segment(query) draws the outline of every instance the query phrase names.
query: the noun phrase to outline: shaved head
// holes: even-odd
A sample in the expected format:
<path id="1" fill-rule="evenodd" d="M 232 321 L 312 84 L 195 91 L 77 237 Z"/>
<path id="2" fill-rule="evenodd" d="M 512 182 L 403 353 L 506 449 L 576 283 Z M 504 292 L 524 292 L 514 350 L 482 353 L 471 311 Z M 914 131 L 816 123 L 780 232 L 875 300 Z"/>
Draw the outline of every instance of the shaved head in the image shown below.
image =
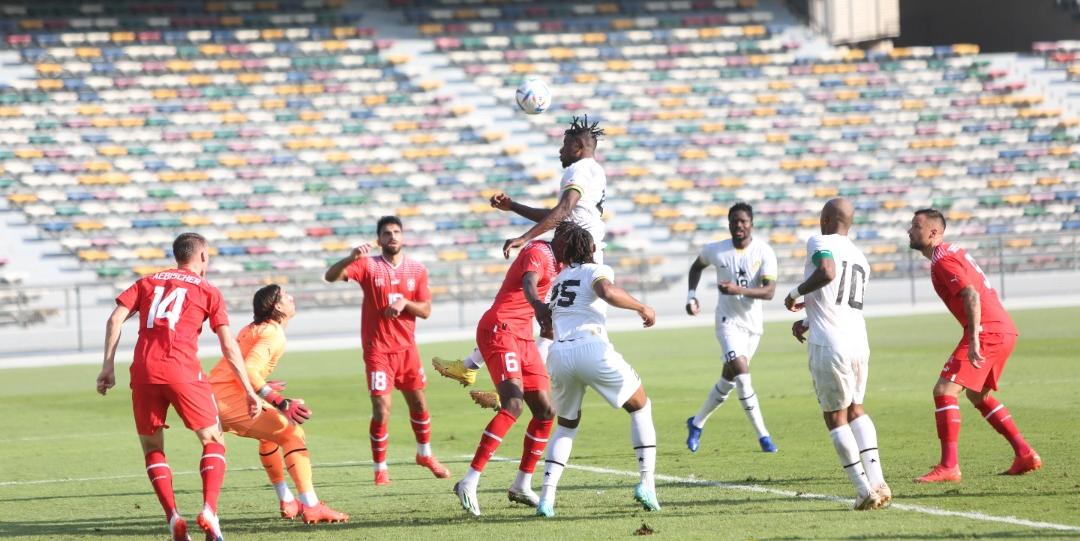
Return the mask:
<path id="1" fill-rule="evenodd" d="M 824 206 L 821 212 L 820 222 L 822 234 L 847 234 L 853 222 L 854 212 L 854 207 L 847 199 L 838 197 L 829 200 Z"/>

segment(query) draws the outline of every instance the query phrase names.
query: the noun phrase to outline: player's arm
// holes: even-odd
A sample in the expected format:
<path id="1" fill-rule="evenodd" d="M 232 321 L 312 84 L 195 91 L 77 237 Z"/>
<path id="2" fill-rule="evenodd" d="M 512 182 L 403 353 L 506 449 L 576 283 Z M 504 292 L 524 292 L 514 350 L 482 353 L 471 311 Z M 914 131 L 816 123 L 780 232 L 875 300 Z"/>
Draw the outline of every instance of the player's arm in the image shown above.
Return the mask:
<path id="1" fill-rule="evenodd" d="M 980 347 L 981 311 L 980 297 L 978 292 L 973 285 L 969 284 L 958 292 L 963 301 L 963 307 L 968 319 L 968 326 L 965 330 L 969 338 L 970 343 L 968 351 L 969 360 L 975 368 L 980 368 L 984 358 L 981 354 Z"/>
<path id="2" fill-rule="evenodd" d="M 500 193 L 491 197 L 490 202 L 491 206 L 503 211 L 510 211 L 534 222 L 540 222 L 549 211 L 549 209 L 531 207 L 514 201 L 506 194 Z"/>
<path id="3" fill-rule="evenodd" d="M 245 362 L 238 345 L 228 325 L 219 325 L 213 329 L 218 338 L 222 354 L 228 362 L 230 367 L 245 389 L 249 410 L 249 414 L 252 418 L 257 417 L 261 410 L 261 401 L 249 378 Z"/>
<path id="4" fill-rule="evenodd" d="M 523 292 L 527 300 L 534 310 L 535 316 L 541 327 L 541 334 L 543 334 L 545 329 L 550 329 L 552 324 L 550 308 L 539 295 L 538 286 L 538 273 L 530 271 L 524 274 L 522 281 Z"/>
<path id="5" fill-rule="evenodd" d="M 655 322 L 655 313 L 652 308 L 642 303 L 624 290 L 616 286 L 606 277 L 600 276 L 593 281 L 592 287 L 595 294 L 609 304 L 613 306 L 637 312 L 642 319 L 644 327 L 651 327 Z"/>
<path id="6" fill-rule="evenodd" d="M 774 277 L 767 277 L 762 279 L 762 286 L 754 288 L 740 286 L 732 284 L 727 288 L 733 293 L 726 293 L 721 285 L 721 289 L 725 294 L 740 295 L 750 298 L 765 300 L 772 300 L 774 296 L 776 287 L 776 283 Z"/>
<path id="7" fill-rule="evenodd" d="M 97 392 L 103 395 L 110 389 L 115 386 L 115 376 L 114 359 L 121 333 L 122 324 L 132 312 L 125 305 L 118 305 L 107 320 L 106 327 L 106 335 L 102 368 L 97 378 L 96 383 Z"/>
<path id="8" fill-rule="evenodd" d="M 330 266 L 323 276 L 327 282 L 348 281 L 348 267 L 354 262 L 364 257 L 370 252 L 371 246 L 366 241 L 350 250 L 349 255 Z"/>
<path id="9" fill-rule="evenodd" d="M 696 292 L 703 270 L 709 266 L 709 262 L 700 255 L 694 261 L 689 269 L 688 280 L 688 290 L 686 306 L 686 312 L 690 315 L 697 315 L 700 311 L 700 305 L 696 297 Z"/>
<path id="10" fill-rule="evenodd" d="M 411 300 L 404 300 L 402 311 L 422 319 L 426 319 L 431 315 L 432 303 L 430 299 L 425 301 Z"/>
<path id="11" fill-rule="evenodd" d="M 803 303 L 795 303 L 796 299 L 825 287 L 835 278 L 835 263 L 831 252 L 827 250 L 817 250 L 812 256 L 811 261 L 816 267 L 813 273 L 791 291 L 785 299 L 785 306 L 791 311 L 797 311 L 803 309 Z"/>
<path id="12" fill-rule="evenodd" d="M 537 223 L 524 234 L 516 238 L 507 240 L 504 244 L 503 252 L 505 258 L 509 259 L 510 251 L 523 245 L 548 231 L 553 229 L 562 221 L 568 218 L 581 197 L 581 192 L 572 187 L 564 190 L 557 205 L 549 211 L 545 211 L 545 213 Z"/>

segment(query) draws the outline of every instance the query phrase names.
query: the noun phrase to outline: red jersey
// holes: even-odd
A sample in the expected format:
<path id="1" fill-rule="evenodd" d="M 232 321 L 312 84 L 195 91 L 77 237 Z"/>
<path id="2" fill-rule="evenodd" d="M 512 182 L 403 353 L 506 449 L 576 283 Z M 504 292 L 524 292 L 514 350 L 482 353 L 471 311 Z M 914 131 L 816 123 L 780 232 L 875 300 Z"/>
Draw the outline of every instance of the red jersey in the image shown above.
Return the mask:
<path id="1" fill-rule="evenodd" d="M 197 274 L 185 269 L 171 269 L 141 278 L 116 298 L 116 303 L 140 314 L 139 334 L 130 371 L 132 384 L 149 384 L 182 383 L 205 379 L 198 357 L 198 340 L 204 322 L 209 318 L 212 330 L 229 323 L 225 302 L 219 290 Z"/>
<path id="2" fill-rule="evenodd" d="M 379 353 L 400 351 L 415 345 L 415 316 L 405 311 L 396 318 L 383 317 L 383 312 L 387 306 L 402 298 L 411 301 L 423 302 L 431 300 L 426 266 L 405 256 L 396 268 L 380 254 L 355 260 L 346 270 L 348 280 L 357 281 L 364 291 L 361 328 L 362 344 L 365 353 Z"/>
<path id="3" fill-rule="evenodd" d="M 937 293 L 960 324 L 966 329 L 969 323 L 960 291 L 971 284 L 979 294 L 981 315 L 980 321 L 982 332 L 1002 334 L 1018 334 L 1017 329 L 1001 303 L 996 293 L 982 270 L 970 255 L 960 247 L 942 243 L 934 249 L 931 261 L 931 276 L 933 285 Z"/>
<path id="4" fill-rule="evenodd" d="M 535 312 L 524 294 L 523 283 L 524 275 L 529 272 L 537 272 L 537 291 L 540 299 L 544 300 L 558 272 L 558 267 L 549 242 L 537 241 L 528 244 L 521 250 L 509 268 L 491 307 L 480 320 L 478 326 L 494 326 L 501 323 L 507 326 L 506 330 L 517 337 L 526 340 L 533 340 L 533 330 L 532 321 Z"/>

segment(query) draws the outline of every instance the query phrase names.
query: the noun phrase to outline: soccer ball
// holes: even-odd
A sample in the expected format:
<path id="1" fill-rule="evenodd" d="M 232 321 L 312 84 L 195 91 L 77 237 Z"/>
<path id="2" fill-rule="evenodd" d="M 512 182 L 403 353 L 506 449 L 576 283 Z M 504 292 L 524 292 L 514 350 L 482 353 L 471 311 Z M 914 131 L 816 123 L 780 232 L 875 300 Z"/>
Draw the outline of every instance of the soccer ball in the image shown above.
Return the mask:
<path id="1" fill-rule="evenodd" d="M 521 110 L 528 114 L 533 115 L 541 113 L 547 110 L 551 103 L 551 92 L 547 84 L 541 79 L 534 77 L 529 77 L 521 83 L 516 92 L 516 101 Z"/>

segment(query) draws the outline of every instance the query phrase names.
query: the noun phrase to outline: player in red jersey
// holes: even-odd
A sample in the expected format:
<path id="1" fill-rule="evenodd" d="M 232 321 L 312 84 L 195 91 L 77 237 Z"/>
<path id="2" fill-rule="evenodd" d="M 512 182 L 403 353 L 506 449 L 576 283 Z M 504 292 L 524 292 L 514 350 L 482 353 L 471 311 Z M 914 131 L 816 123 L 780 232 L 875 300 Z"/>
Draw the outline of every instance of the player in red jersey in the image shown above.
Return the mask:
<path id="1" fill-rule="evenodd" d="M 424 395 L 426 380 L 415 341 L 416 317 L 426 319 L 431 314 L 431 295 L 428 285 L 428 273 L 423 264 L 404 256 L 403 224 L 396 216 L 384 216 L 378 221 L 377 232 L 381 255 L 367 257 L 371 247 L 366 242 L 353 249 L 349 255 L 331 266 L 324 275 L 328 282 L 353 280 L 363 288 L 361 335 L 367 382 L 372 404 L 372 419 L 369 427 L 376 485 L 385 485 L 390 482 L 386 460 L 388 441 L 388 422 L 391 406 L 391 391 L 396 388 L 401 391 L 408 405 L 412 427 L 417 443 L 416 463 L 429 469 L 437 478 L 448 478 L 451 472 L 433 456 L 430 444 L 430 419 Z"/>
<path id="2" fill-rule="evenodd" d="M 104 396 L 115 384 L 114 360 L 123 322 L 136 312 L 140 313 L 139 334 L 130 371 L 133 409 L 136 427 L 144 453 L 147 473 L 168 520 L 173 540 L 188 540 L 187 524 L 177 510 L 172 485 L 172 474 L 164 453 L 164 432 L 167 410 L 170 403 L 186 426 L 195 432 L 203 447 L 199 468 L 202 476 L 204 507 L 196 520 L 209 541 L 220 541 L 222 537 L 217 516 L 217 501 L 226 468 L 224 440 L 209 380 L 203 372 L 198 357 L 198 337 L 206 320 L 219 339 L 221 350 L 244 390 L 249 416 L 256 417 L 261 410 L 260 400 L 248 378 L 243 359 L 229 326 L 225 302 L 220 291 L 205 280 L 209 257 L 207 242 L 200 234 L 183 233 L 173 242 L 173 253 L 178 267 L 141 278 L 116 298 L 117 305 L 107 322 L 103 367 L 97 378 L 97 391 Z"/>
<path id="3" fill-rule="evenodd" d="M 555 413 L 550 398 L 550 381 L 533 336 L 533 318 L 535 313 L 542 314 L 541 320 L 549 321 L 548 308 L 544 300 L 558 271 L 551 243 L 534 240 L 523 248 L 512 263 L 492 304 L 477 324 L 476 342 L 498 392 L 501 406 L 483 431 L 478 448 L 463 479 L 454 485 L 454 491 L 464 509 L 476 517 L 480 515 L 477 488 L 482 471 L 522 412 L 524 405 L 528 405 L 533 417 L 527 428 L 517 475 L 508 492 L 510 501 L 535 507 L 540 499 L 530 487 L 535 465 L 542 455 L 550 434 Z M 541 334 L 550 334 L 550 329 L 542 329 Z"/>
<path id="4" fill-rule="evenodd" d="M 1009 412 L 990 392 L 998 389 L 998 382 L 1015 344 L 1018 332 L 982 270 L 962 248 L 944 242 L 945 218 L 938 210 L 923 209 L 916 212 L 909 233 L 910 248 L 919 251 L 931 261 L 931 278 L 935 290 L 964 330 L 960 343 L 947 361 L 933 390 L 938 434 L 941 444 L 941 462 L 915 482 L 925 483 L 961 481 L 957 448 L 960 425 L 959 394 L 965 390 L 968 398 L 995 430 L 1007 438 L 1015 453 L 1014 464 L 1002 474 L 1019 475 L 1041 468 L 1042 464 L 1040 457 L 1019 432 Z"/>

